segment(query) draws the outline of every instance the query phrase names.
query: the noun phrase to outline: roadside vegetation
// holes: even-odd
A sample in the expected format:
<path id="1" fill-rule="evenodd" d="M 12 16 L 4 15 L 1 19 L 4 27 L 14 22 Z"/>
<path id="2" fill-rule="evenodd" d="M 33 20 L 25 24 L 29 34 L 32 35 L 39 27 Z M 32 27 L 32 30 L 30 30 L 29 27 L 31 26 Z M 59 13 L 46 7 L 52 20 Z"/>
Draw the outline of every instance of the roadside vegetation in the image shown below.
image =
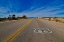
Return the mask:
<path id="1" fill-rule="evenodd" d="M 9 15 L 9 17 L 8 18 L 4 17 L 5 18 L 0 18 L 0 22 L 3 22 L 13 20 L 18 20 L 23 19 L 27 19 L 27 17 L 28 16 L 24 15 L 20 17 L 18 16 L 17 18 L 16 15 L 12 14 L 14 15 Z"/>
<path id="2" fill-rule="evenodd" d="M 64 17 L 58 17 L 54 16 L 56 17 L 44 17 L 41 19 L 52 21 L 64 23 Z"/>

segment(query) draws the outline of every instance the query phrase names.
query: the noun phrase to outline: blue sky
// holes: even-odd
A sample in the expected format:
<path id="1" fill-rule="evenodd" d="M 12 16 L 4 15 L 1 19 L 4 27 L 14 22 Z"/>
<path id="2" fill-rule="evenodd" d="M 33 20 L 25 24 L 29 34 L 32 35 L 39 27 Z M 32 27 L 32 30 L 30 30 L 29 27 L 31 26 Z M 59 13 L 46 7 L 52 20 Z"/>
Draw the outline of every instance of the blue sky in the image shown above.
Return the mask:
<path id="1" fill-rule="evenodd" d="M 41 17 L 45 16 L 50 17 L 48 16 L 53 17 L 51 16 L 55 17 L 54 16 L 60 17 L 64 17 L 64 0 L 0 0 L 0 17 L 8 17 L 10 15 L 15 14 L 17 16 L 27 15 L 29 17 L 37 17 L 37 16 Z"/>

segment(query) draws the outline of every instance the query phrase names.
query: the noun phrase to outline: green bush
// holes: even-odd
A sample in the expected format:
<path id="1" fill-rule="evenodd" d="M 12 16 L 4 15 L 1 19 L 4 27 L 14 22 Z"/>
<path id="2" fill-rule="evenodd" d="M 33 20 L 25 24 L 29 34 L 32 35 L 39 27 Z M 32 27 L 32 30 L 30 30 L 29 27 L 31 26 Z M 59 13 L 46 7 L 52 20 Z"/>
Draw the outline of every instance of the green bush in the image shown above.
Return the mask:
<path id="1" fill-rule="evenodd" d="M 26 15 L 23 15 L 22 17 L 23 19 L 27 19 Z"/>
<path id="2" fill-rule="evenodd" d="M 3 21 L 4 19 L 5 18 L 0 18 L 0 21 Z"/>
<path id="3" fill-rule="evenodd" d="M 51 21 L 51 17 L 50 16 L 49 21 Z"/>
<path id="4" fill-rule="evenodd" d="M 9 19 L 6 18 L 0 18 L 0 21 L 5 21 Z"/>

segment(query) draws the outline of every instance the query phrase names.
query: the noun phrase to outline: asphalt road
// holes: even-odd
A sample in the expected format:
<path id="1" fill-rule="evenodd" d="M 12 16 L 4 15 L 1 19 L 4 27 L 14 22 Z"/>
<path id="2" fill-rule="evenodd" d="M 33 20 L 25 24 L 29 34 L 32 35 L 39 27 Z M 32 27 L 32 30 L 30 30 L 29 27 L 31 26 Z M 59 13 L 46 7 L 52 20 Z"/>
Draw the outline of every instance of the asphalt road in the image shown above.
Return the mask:
<path id="1" fill-rule="evenodd" d="M 0 42 L 64 42 L 64 27 L 63 23 L 61 27 L 61 25 L 59 26 L 57 25 L 62 23 L 58 23 L 54 22 L 54 23 L 46 20 L 40 19 L 21 19 L 23 20 L 12 21 L 8 22 L 0 23 Z M 42 33 L 38 33 L 34 32 L 34 27 L 36 29 L 41 28 L 39 29 L 45 28 L 49 29 L 53 32 L 51 33 L 44 33 L 46 34 Z"/>

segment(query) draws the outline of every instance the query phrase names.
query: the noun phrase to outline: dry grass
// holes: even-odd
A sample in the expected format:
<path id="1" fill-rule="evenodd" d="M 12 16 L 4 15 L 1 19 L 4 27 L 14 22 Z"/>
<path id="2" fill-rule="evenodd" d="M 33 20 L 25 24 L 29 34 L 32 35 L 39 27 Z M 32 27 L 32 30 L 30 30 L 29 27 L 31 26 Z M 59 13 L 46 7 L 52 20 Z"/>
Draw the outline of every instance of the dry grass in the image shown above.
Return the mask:
<path id="1" fill-rule="evenodd" d="M 56 18 L 58 19 L 51 18 L 51 21 L 54 21 L 59 20 L 56 22 L 59 22 L 64 23 L 64 19 L 62 18 Z M 44 20 L 49 20 L 49 18 L 44 18 Z"/>
<path id="2" fill-rule="evenodd" d="M 62 18 L 58 18 L 59 22 L 60 22 L 64 23 L 64 19 Z"/>

